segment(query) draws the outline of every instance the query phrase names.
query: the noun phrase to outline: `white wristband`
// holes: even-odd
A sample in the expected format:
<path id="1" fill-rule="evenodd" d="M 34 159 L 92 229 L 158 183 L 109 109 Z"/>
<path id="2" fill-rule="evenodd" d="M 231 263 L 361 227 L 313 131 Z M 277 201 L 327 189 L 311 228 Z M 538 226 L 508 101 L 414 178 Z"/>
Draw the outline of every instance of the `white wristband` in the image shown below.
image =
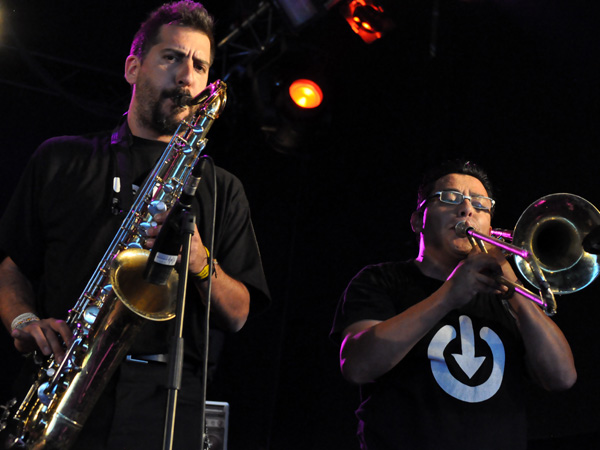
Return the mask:
<path id="1" fill-rule="evenodd" d="M 40 320 L 38 316 L 33 313 L 28 312 L 20 315 L 15 318 L 11 323 L 11 329 L 12 331 L 16 330 L 20 330 L 32 322 Z"/>

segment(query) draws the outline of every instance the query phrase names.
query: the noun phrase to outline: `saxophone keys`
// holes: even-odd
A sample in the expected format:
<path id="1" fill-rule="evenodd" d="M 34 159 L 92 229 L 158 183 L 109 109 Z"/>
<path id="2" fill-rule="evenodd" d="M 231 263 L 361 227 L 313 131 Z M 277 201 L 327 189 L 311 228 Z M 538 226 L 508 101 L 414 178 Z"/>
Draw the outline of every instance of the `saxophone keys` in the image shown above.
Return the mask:
<path id="1" fill-rule="evenodd" d="M 90 324 L 90 325 L 94 323 L 99 313 L 99 308 L 96 306 L 90 306 L 84 311 L 83 318 L 86 323 Z M 109 286 L 110 286 L 112 291 L 112 286 L 108 285 Z"/>
<path id="2" fill-rule="evenodd" d="M 48 390 L 50 386 L 48 382 L 43 382 L 39 387 L 37 391 L 37 396 L 40 402 L 46 406 L 48 406 L 53 396 L 52 396 L 48 394 Z"/>
<path id="3" fill-rule="evenodd" d="M 157 213 L 164 212 L 168 209 L 167 208 L 166 204 L 162 201 L 153 200 L 150 204 L 148 208 L 148 213 L 152 215 L 153 216 L 157 214 Z"/>

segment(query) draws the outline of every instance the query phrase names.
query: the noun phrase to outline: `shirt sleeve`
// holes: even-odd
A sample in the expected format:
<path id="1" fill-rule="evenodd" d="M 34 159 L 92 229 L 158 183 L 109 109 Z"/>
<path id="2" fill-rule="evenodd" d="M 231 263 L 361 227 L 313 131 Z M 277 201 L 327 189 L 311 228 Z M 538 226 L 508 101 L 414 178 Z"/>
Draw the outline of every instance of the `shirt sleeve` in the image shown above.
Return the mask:
<path id="1" fill-rule="evenodd" d="M 248 288 L 251 298 L 251 314 L 255 314 L 265 309 L 270 304 L 270 296 L 262 264 L 261 257 L 252 222 L 249 203 L 242 185 L 239 179 L 231 174 L 217 167 L 217 203 L 214 250 L 214 255 L 219 264 L 228 275 L 241 282 Z M 209 217 L 213 217 L 213 211 L 205 207 L 214 203 L 211 185 L 200 192 L 201 213 Z M 205 246 L 210 247 L 209 239 L 212 229 L 212 224 L 208 220 L 200 232 Z M 210 185 L 211 177 L 207 176 L 205 181 Z"/>
<path id="2" fill-rule="evenodd" d="M 29 161 L 4 212 L 0 221 L 0 258 L 10 257 L 25 275 L 28 279 L 36 279 L 41 275 L 44 258 L 43 231 L 39 214 L 42 194 L 48 178 L 48 172 L 42 169 L 49 164 L 45 151 L 48 147 L 48 143 L 44 143 L 33 155 Z"/>
<path id="3" fill-rule="evenodd" d="M 353 278 L 339 300 L 330 336 L 336 343 L 341 343 L 341 333 L 349 326 L 361 320 L 376 320 L 383 321 L 395 315 L 396 309 L 392 296 L 392 287 L 386 275 L 385 264 L 366 266 Z"/>

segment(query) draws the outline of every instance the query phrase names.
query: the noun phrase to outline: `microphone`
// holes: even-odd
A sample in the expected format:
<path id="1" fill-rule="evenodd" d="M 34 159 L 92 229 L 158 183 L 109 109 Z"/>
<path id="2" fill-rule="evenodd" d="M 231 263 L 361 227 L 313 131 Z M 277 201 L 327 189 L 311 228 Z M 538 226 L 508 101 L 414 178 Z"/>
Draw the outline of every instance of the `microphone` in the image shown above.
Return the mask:
<path id="1" fill-rule="evenodd" d="M 168 280 L 171 275 L 178 258 L 182 244 L 181 221 L 182 213 L 191 209 L 193 199 L 198 186 L 201 180 L 201 176 L 207 159 L 203 157 L 195 166 L 186 183 L 178 200 L 171 209 L 157 237 L 154 245 L 152 249 L 143 275 L 145 280 L 151 284 L 160 285 L 166 285 Z"/>
<path id="2" fill-rule="evenodd" d="M 583 240 L 582 245 L 585 252 L 592 254 L 600 254 L 600 226 L 595 227 Z"/>

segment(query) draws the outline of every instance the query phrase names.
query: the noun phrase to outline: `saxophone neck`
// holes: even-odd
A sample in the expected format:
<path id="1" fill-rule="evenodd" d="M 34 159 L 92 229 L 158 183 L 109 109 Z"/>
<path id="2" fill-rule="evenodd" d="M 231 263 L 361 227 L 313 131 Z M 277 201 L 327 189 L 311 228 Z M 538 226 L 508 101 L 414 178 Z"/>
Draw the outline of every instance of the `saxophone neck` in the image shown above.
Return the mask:
<path id="1" fill-rule="evenodd" d="M 221 80 L 216 80 L 215 82 L 210 84 L 194 98 L 189 95 L 181 95 L 175 100 L 179 107 L 197 106 L 202 104 L 209 105 L 217 101 L 224 103 L 224 99 L 227 86 L 226 83 Z"/>

